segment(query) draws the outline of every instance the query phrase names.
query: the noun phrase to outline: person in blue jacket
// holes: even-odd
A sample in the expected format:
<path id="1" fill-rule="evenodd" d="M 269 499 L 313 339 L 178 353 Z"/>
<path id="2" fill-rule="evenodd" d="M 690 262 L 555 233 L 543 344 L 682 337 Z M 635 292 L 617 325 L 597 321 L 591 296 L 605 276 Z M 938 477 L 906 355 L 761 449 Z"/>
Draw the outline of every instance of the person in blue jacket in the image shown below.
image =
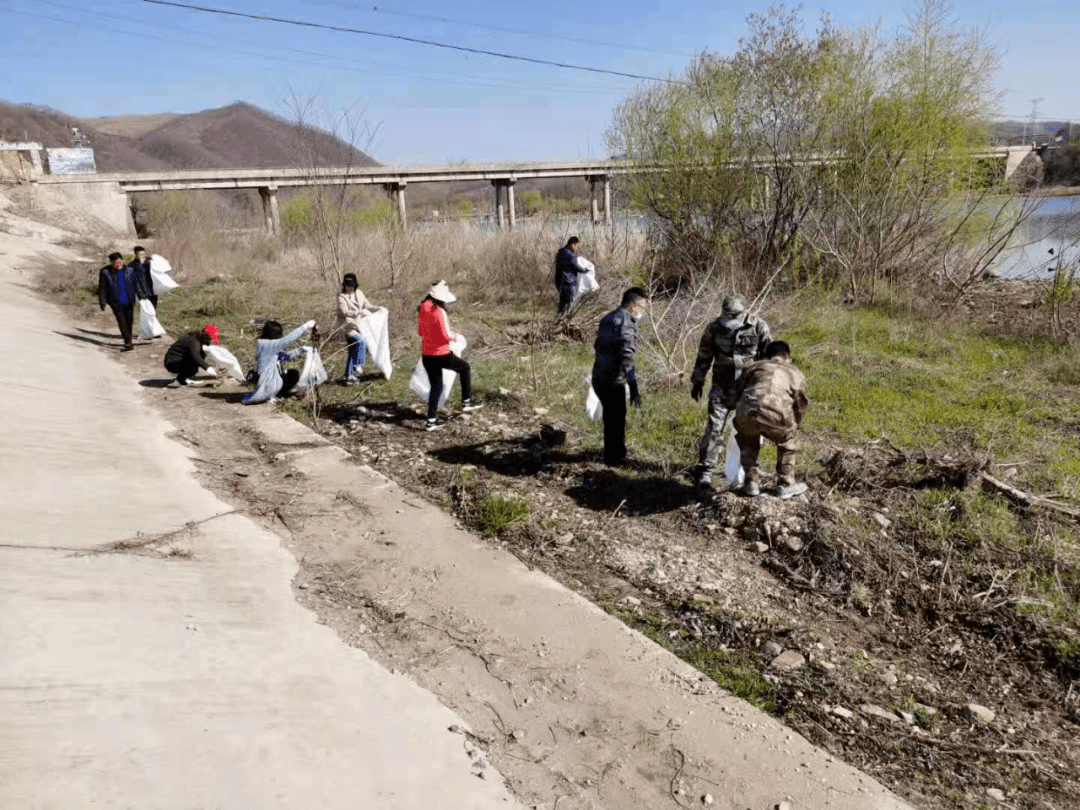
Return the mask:
<path id="1" fill-rule="evenodd" d="M 627 453 L 625 435 L 627 409 L 626 404 L 628 389 L 630 403 L 638 409 L 642 405 L 636 377 L 635 358 L 639 332 L 637 324 L 644 315 L 648 304 L 647 292 L 638 287 L 632 287 L 624 293 L 620 306 L 600 320 L 594 345 L 595 360 L 592 372 L 592 386 L 603 407 L 604 441 L 604 462 L 609 466 L 619 466 L 625 462 Z"/>
<path id="2" fill-rule="evenodd" d="M 153 280 L 151 273 L 151 261 L 142 245 L 136 245 L 133 249 L 134 259 L 127 265 L 141 280 L 141 284 L 147 293 L 146 297 L 158 312 L 158 296 L 154 294 Z"/>
<path id="3" fill-rule="evenodd" d="M 577 295 L 578 283 L 578 275 L 584 271 L 577 263 L 577 253 L 580 240 L 575 236 L 571 236 L 566 243 L 557 253 L 555 259 L 555 272 L 554 276 L 555 286 L 558 291 L 559 299 L 555 322 L 559 323 L 572 306 Z"/>
<path id="4" fill-rule="evenodd" d="M 98 298 L 101 311 L 108 305 L 112 309 L 124 343 L 123 351 L 133 351 L 133 326 L 134 310 L 138 301 L 148 297 L 150 293 L 141 277 L 130 268 L 125 266 L 122 254 L 115 252 L 109 255 L 110 264 L 99 270 Z"/>

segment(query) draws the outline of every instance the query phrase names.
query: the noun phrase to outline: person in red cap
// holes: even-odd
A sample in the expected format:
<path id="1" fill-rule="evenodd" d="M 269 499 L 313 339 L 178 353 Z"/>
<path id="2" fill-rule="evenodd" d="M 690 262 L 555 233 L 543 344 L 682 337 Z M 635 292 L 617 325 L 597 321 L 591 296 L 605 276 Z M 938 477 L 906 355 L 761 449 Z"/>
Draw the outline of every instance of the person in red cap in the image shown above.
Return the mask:
<path id="1" fill-rule="evenodd" d="M 164 368 L 177 377 L 168 387 L 185 387 L 190 385 L 189 380 L 197 374 L 201 368 L 216 377 L 216 369 L 210 367 L 206 361 L 204 347 L 212 343 L 219 344 L 219 333 L 217 327 L 209 323 L 201 330 L 193 331 L 179 338 L 166 352 L 164 360 Z"/>

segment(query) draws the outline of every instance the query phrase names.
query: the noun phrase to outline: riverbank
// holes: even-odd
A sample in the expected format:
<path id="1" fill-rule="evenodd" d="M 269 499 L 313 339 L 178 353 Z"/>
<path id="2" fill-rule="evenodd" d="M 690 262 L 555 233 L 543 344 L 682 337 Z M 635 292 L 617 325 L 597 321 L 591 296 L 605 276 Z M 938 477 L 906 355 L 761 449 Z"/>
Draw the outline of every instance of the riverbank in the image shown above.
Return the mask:
<path id="1" fill-rule="evenodd" d="M 600 426 L 587 420 L 582 408 L 595 320 L 626 283 L 601 267 L 602 294 L 562 331 L 551 328 L 550 260 L 542 246 L 505 238 L 474 249 L 489 260 L 455 270 L 455 328 L 468 336 L 478 392 L 488 407 L 433 434 L 423 433 L 420 403 L 406 386 L 418 352 L 412 336 L 418 293 L 402 275 L 393 289 L 370 274 L 362 282 L 370 299 L 390 307 L 394 376 L 388 382 L 370 374 L 359 387 L 324 386 L 317 400 L 290 401 L 284 408 L 369 465 L 451 512 L 494 544 L 556 578 L 694 665 L 716 683 L 772 713 L 836 755 L 865 769 L 923 808 L 974 807 L 996 789 L 1023 807 L 1042 799 L 1062 807 L 1077 792 L 1080 655 L 1080 544 L 1074 519 L 1040 501 L 1024 503 L 984 483 L 988 478 L 1070 508 L 1080 499 L 1080 458 L 1073 392 L 1080 375 L 1074 347 L 1044 337 L 1050 311 L 1040 285 L 989 284 L 961 308 L 896 289 L 870 307 L 844 305 L 828 294 L 807 292 L 770 302 L 765 312 L 776 336 L 790 341 L 811 385 L 811 401 L 797 470 L 812 484 L 809 498 L 794 503 L 701 495 L 687 480 L 704 414 L 678 378 L 661 366 L 647 321 L 640 362 L 644 407 L 631 415 L 628 439 L 635 463 L 627 470 L 611 471 L 599 464 Z M 316 315 L 324 335 L 332 322 L 332 292 L 311 275 L 275 273 L 280 253 L 200 281 L 177 275 L 183 287 L 162 300 L 161 318 L 174 335 L 212 320 L 247 368 L 253 353 L 253 319 L 275 316 L 295 323 Z M 360 581 L 335 586 L 314 608 L 340 622 L 342 605 L 374 604 Z M 334 377 L 343 363 L 342 346 L 332 339 L 322 353 Z M 377 609 L 363 608 L 340 630 L 380 621 Z M 495 284 L 469 278 L 476 266 L 502 268 Z M 222 408 L 238 407 L 239 390 L 225 387 L 214 394 Z M 1076 301 L 1060 308 L 1066 324 L 1076 322 Z M 74 288 L 70 301 L 86 307 L 88 292 Z"/>

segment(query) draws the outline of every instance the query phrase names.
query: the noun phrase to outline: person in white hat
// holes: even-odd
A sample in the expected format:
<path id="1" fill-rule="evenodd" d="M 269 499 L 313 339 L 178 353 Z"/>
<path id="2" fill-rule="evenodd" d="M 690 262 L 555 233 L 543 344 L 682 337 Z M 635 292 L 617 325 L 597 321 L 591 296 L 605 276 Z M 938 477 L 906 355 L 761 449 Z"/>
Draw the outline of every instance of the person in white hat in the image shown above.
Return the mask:
<path id="1" fill-rule="evenodd" d="M 429 433 L 446 423 L 438 419 L 438 407 L 443 388 L 443 370 L 448 369 L 457 373 L 461 380 L 462 410 L 468 412 L 478 410 L 483 404 L 473 402 L 471 387 L 471 366 L 453 353 L 450 344 L 458 336 L 450 330 L 446 306 L 456 301 L 456 297 L 449 289 L 444 279 L 432 284 L 427 296 L 418 308 L 418 333 L 422 340 L 422 363 L 428 375 L 430 387 L 426 429 Z"/>

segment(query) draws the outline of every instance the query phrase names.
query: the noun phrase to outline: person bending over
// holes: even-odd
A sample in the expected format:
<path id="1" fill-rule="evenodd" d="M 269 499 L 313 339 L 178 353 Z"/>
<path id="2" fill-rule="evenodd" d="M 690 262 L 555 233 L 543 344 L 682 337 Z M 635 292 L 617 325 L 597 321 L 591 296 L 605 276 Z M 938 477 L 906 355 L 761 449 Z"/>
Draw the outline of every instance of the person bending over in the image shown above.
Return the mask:
<path id="1" fill-rule="evenodd" d="M 256 341 L 256 370 L 257 378 L 255 390 L 243 398 L 244 405 L 257 404 L 288 396 L 299 380 L 300 373 L 299 369 L 289 369 L 283 376 L 280 363 L 300 356 L 302 349 L 286 350 L 315 327 L 315 321 L 311 319 L 283 337 L 283 328 L 279 322 L 272 320 L 264 324 L 260 336 Z"/>
<path id="2" fill-rule="evenodd" d="M 217 330 L 212 324 L 208 324 L 204 329 L 190 332 L 177 340 L 167 351 L 164 358 L 164 368 L 177 377 L 168 387 L 188 387 L 190 379 L 197 375 L 200 370 L 208 371 L 211 375 L 216 376 L 216 370 L 210 367 L 206 361 L 204 347 L 213 343 L 218 343 Z"/>

